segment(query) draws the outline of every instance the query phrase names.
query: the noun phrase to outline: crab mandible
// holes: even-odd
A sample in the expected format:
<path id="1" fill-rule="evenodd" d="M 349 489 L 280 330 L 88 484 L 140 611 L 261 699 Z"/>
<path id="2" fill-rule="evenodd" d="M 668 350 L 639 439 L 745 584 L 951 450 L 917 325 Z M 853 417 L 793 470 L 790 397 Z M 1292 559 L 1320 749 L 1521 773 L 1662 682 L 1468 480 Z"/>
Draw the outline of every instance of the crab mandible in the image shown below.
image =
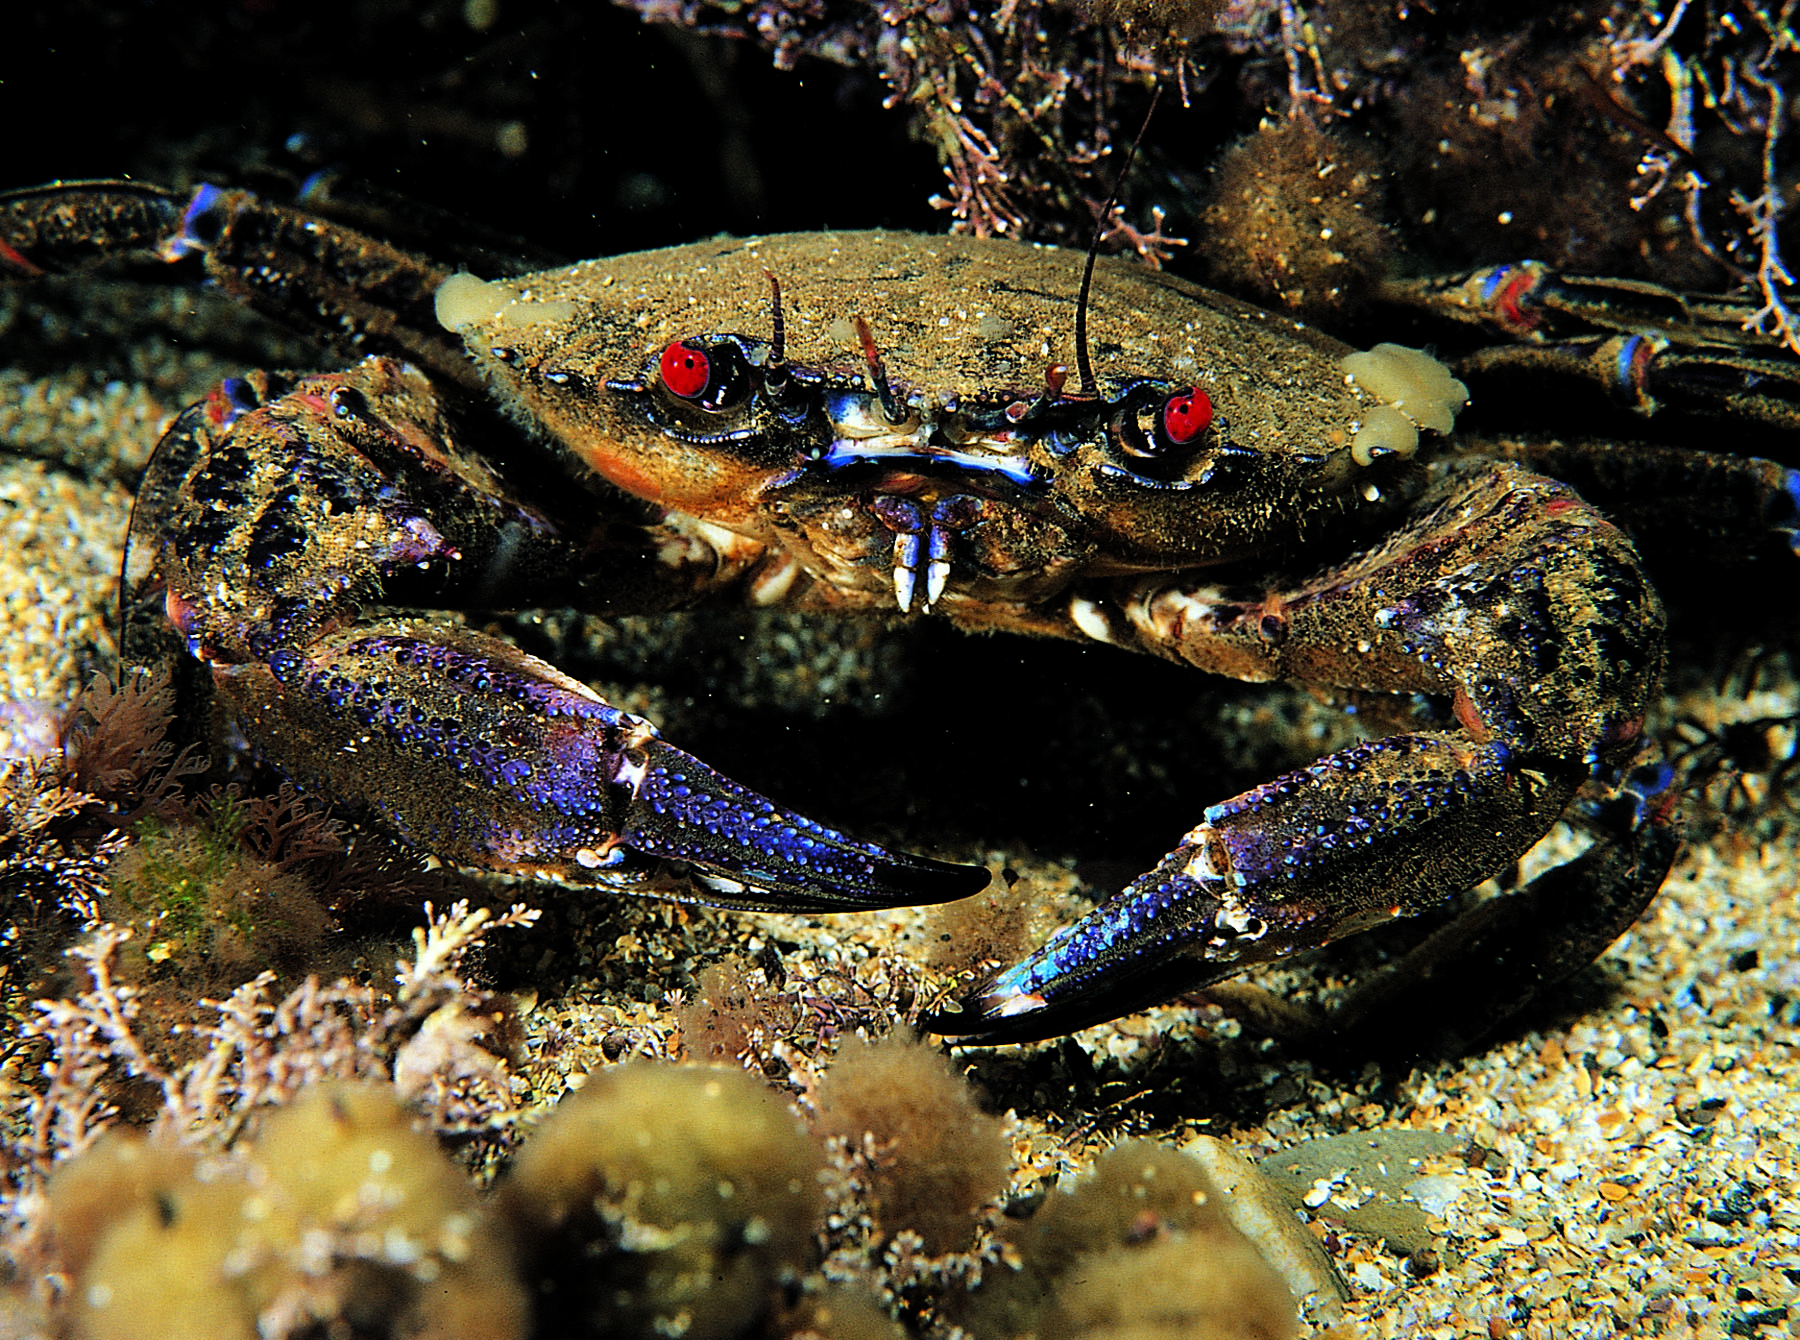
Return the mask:
<path id="1" fill-rule="evenodd" d="M 127 183 L 73 183 L 0 197 L 0 265 L 63 269 L 95 250 L 194 255 L 220 287 L 376 352 L 342 373 L 233 380 L 171 428 L 146 479 L 133 535 L 152 552 L 170 620 L 258 750 L 316 794 L 371 811 L 416 845 L 460 863 L 731 906 L 838 910 L 957 898 L 980 887 L 983 872 L 867 846 L 785 812 L 661 741 L 652 727 L 501 640 L 388 609 L 574 606 L 599 613 L 685 608 L 720 599 L 838 614 L 947 618 L 962 627 L 1097 641 L 1236 677 L 1432 696 L 1450 705 L 1441 720 L 1351 747 L 1211 808 L 1150 872 L 928 1021 L 938 1031 L 980 1043 L 1033 1039 L 1098 1022 L 1388 919 L 1425 911 L 1507 867 L 1549 830 L 1587 780 L 1631 762 L 1662 670 L 1664 614 L 1629 540 L 1570 488 L 1514 463 L 1418 449 L 1451 428 L 1464 388 L 1430 357 L 1392 345 L 1359 354 L 1315 331 L 1164 275 L 1105 261 L 1079 314 L 1080 256 L 1003 241 L 858 232 L 717 240 L 492 281 L 447 273 L 368 238 L 245 194 L 204 187 L 189 199 Z M 1528 889 L 1466 955 L 1501 952 L 1526 979 L 1583 964 L 1631 922 L 1662 881 L 1675 846 L 1653 805 L 1626 803 L 1609 841 Z M 1574 932 L 1543 924 L 1550 900 L 1568 900 Z"/>

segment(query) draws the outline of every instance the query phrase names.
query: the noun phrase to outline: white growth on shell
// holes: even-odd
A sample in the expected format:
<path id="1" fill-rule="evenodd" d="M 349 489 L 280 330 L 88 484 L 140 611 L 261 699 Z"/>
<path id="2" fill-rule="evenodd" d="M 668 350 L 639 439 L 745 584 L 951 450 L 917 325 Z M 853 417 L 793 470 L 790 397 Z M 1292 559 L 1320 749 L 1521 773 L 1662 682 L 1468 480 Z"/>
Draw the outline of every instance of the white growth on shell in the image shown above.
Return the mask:
<path id="1" fill-rule="evenodd" d="M 1359 465 L 1368 465 L 1378 456 L 1392 454 L 1407 456 L 1416 450 L 1420 427 L 1444 434 L 1452 430 L 1457 412 L 1468 402 L 1467 389 L 1446 366 L 1423 351 L 1392 343 L 1381 343 L 1370 350 L 1350 353 L 1340 361 L 1348 380 L 1383 402 L 1368 413 L 1351 442 L 1352 457 Z"/>
<path id="2" fill-rule="evenodd" d="M 576 304 L 567 300 L 529 301 L 528 295 L 512 285 L 499 281 L 484 281 L 470 274 L 460 272 L 447 278 L 434 295 L 434 313 L 444 328 L 460 334 L 466 326 L 492 321 L 504 327 L 521 328 L 570 319 L 577 310 Z"/>

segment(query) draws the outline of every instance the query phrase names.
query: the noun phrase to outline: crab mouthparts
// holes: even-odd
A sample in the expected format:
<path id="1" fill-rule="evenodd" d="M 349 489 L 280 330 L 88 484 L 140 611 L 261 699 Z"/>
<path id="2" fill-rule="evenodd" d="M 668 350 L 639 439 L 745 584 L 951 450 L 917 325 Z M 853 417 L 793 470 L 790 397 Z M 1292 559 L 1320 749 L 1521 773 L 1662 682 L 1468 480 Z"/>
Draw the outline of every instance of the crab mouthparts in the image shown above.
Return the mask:
<path id="1" fill-rule="evenodd" d="M 869 511 L 893 536 L 892 563 L 892 591 L 901 614 L 910 612 L 917 593 L 921 566 L 925 580 L 923 609 L 928 613 L 945 592 L 952 569 L 954 535 L 979 521 L 989 505 L 982 497 L 966 493 L 948 493 L 932 499 L 893 493 L 876 493 L 869 501 Z"/>
<path id="2" fill-rule="evenodd" d="M 834 438 L 815 458 L 830 471 L 873 462 L 891 469 L 928 473 L 945 469 L 976 475 L 999 476 L 1019 486 L 1030 486 L 1042 479 L 1011 433 L 994 434 L 969 423 L 953 406 L 927 407 L 914 403 L 903 408 L 904 419 L 893 418 L 881 401 L 861 391 L 830 395 L 826 407 Z"/>
<path id="3" fill-rule="evenodd" d="M 928 509 L 897 494 L 877 494 L 872 505 L 877 516 L 894 534 L 892 589 L 900 613 L 910 613 L 917 594 L 922 560 L 924 581 L 923 611 L 929 612 L 945 592 L 951 572 L 952 533 L 972 523 L 983 509 L 980 497 L 960 492 L 943 496 Z M 1032 487 L 1040 478 L 1025 455 L 926 443 L 929 430 L 922 426 L 916 433 L 871 437 L 838 437 L 817 459 L 828 471 L 874 463 L 897 477 L 955 473 L 974 483 L 983 477 L 1003 479 L 1018 487 Z"/>
<path id="4" fill-rule="evenodd" d="M 928 612 L 945 594 L 951 574 L 955 533 L 976 524 L 992 499 L 1015 495 L 1018 489 L 1039 493 L 1045 479 L 1014 434 L 971 423 L 948 401 L 939 409 L 913 403 L 892 406 L 868 393 L 846 392 L 832 396 L 826 403 L 833 439 L 813 456 L 813 465 L 829 472 L 872 466 L 878 480 L 868 508 L 893 537 L 891 577 L 894 600 L 901 614 L 911 611 L 923 585 L 923 609 Z"/>

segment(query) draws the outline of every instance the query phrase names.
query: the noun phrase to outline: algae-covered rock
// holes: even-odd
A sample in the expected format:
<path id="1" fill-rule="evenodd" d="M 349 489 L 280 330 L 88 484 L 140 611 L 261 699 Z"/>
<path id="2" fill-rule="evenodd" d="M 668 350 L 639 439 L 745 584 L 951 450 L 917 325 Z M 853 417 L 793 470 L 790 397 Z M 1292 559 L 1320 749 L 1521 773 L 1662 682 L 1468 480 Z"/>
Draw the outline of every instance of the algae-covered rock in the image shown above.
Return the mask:
<path id="1" fill-rule="evenodd" d="M 1101 1155 L 1086 1177 L 1051 1196 L 1033 1217 L 1007 1234 L 1020 1268 L 990 1273 L 960 1306 L 957 1321 L 981 1340 L 1009 1340 L 1018 1336 L 1104 1338 L 1108 1340 L 1276 1340 L 1296 1334 L 1295 1301 L 1282 1279 L 1226 1217 L 1221 1196 L 1193 1158 L 1153 1142 L 1133 1139 Z"/>
<path id="2" fill-rule="evenodd" d="M 517 1282 L 509 1243 L 470 1182 L 386 1086 L 334 1082 L 271 1114 L 259 1136 L 242 1141 L 231 1156 L 207 1156 L 161 1140 L 113 1132 L 58 1170 L 48 1186 L 51 1232 L 72 1285 L 71 1332 L 82 1340 L 257 1339 L 313 1332 L 445 1340 L 472 1335 L 499 1340 L 526 1335 L 527 1298 Z"/>
<path id="3" fill-rule="evenodd" d="M 1218 279 L 1273 306 L 1290 308 L 1316 318 L 1342 314 L 1366 298 L 1380 280 L 1391 243 L 1381 219 L 1381 173 L 1377 156 L 1364 146 L 1303 117 L 1268 122 L 1225 152 L 1217 164 L 1212 202 L 1204 212 L 1204 248 Z"/>
<path id="4" fill-rule="evenodd" d="M 1466 1137 L 1447 1132 L 1399 1128 L 1370 1130 L 1306 1141 L 1262 1160 L 1262 1170 L 1290 1192 L 1296 1204 L 1314 1187 L 1331 1189 L 1331 1198 L 1314 1210 L 1315 1216 L 1340 1223 L 1354 1231 L 1383 1239 L 1396 1254 L 1409 1257 L 1434 1247 L 1428 1216 L 1413 1194 L 1420 1163 L 1445 1156 L 1467 1143 Z"/>
<path id="5" fill-rule="evenodd" d="M 70 1282 L 72 1331 L 84 1340 L 174 1340 L 194 1334 L 225 1340 L 256 1340 L 256 1301 L 238 1272 L 227 1272 L 226 1260 L 249 1225 L 239 1210 L 250 1189 L 241 1169 L 209 1168 L 205 1181 L 199 1176 L 202 1160 L 192 1152 L 114 1131 L 59 1169 L 49 1186 L 50 1227 Z"/>
<path id="6" fill-rule="evenodd" d="M 529 1141 L 504 1189 L 506 1203 L 531 1244 L 526 1259 L 539 1288 L 540 1326 L 550 1333 L 681 1337 L 685 1340 L 715 1340 L 754 1333 L 776 1304 L 782 1278 L 803 1264 L 824 1205 L 819 1180 L 824 1155 L 781 1098 L 743 1071 L 630 1064 L 593 1077 L 581 1091 L 563 1102 Z"/>
<path id="7" fill-rule="evenodd" d="M 846 1041 L 818 1085 L 815 1128 L 823 1135 L 847 1140 L 858 1179 L 864 1183 L 871 1214 L 888 1235 L 907 1229 L 918 1234 L 928 1255 L 967 1249 L 974 1233 L 977 1210 L 1004 1193 L 1012 1158 L 1001 1119 L 981 1112 L 974 1092 L 942 1053 L 897 1035 L 873 1042 Z"/>
<path id="8" fill-rule="evenodd" d="M 1291 1301 L 1252 1245 L 1241 1237 L 1172 1235 L 1133 1245 L 1120 1246 L 1084 1255 L 1078 1277 L 1056 1291 L 1037 1324 L 1037 1340 L 1276 1340 L 1296 1334 Z"/>

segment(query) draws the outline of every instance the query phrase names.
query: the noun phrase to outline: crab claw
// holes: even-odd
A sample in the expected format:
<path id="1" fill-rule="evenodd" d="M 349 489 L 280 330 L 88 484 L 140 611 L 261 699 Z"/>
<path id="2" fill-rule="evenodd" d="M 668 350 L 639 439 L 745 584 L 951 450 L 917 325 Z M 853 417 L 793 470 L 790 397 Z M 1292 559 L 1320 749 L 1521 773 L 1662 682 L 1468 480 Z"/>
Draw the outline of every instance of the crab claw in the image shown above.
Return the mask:
<path id="1" fill-rule="evenodd" d="M 900 853 L 847 837 L 779 806 L 661 739 L 651 723 L 608 704 L 589 688 L 513 647 L 469 630 L 396 621 L 337 629 L 298 649 L 280 648 L 264 662 L 214 663 L 214 682 L 261 754 L 304 786 L 371 814 L 412 844 L 461 865 L 738 909 L 803 911 L 855 910 L 946 901 L 976 893 L 988 880 L 986 870 Z"/>
<path id="2" fill-rule="evenodd" d="M 655 739 L 643 746 L 644 767 L 614 849 L 685 866 L 698 902 L 750 910 L 837 911 L 944 902 L 977 893 L 989 880 L 986 869 L 897 852 L 851 838 L 784 809 L 726 777 L 688 753 Z"/>
<path id="3" fill-rule="evenodd" d="M 1236 973 L 1244 964 L 1235 955 L 1208 956 L 1205 939 L 1227 904 L 1188 872 L 1192 852 L 1180 847 L 1152 870 L 1078 920 L 1064 927 L 1036 951 L 920 1021 L 927 1030 L 959 1041 L 983 1045 L 1031 1042 L 1067 1033 L 1129 1014 Z"/>

